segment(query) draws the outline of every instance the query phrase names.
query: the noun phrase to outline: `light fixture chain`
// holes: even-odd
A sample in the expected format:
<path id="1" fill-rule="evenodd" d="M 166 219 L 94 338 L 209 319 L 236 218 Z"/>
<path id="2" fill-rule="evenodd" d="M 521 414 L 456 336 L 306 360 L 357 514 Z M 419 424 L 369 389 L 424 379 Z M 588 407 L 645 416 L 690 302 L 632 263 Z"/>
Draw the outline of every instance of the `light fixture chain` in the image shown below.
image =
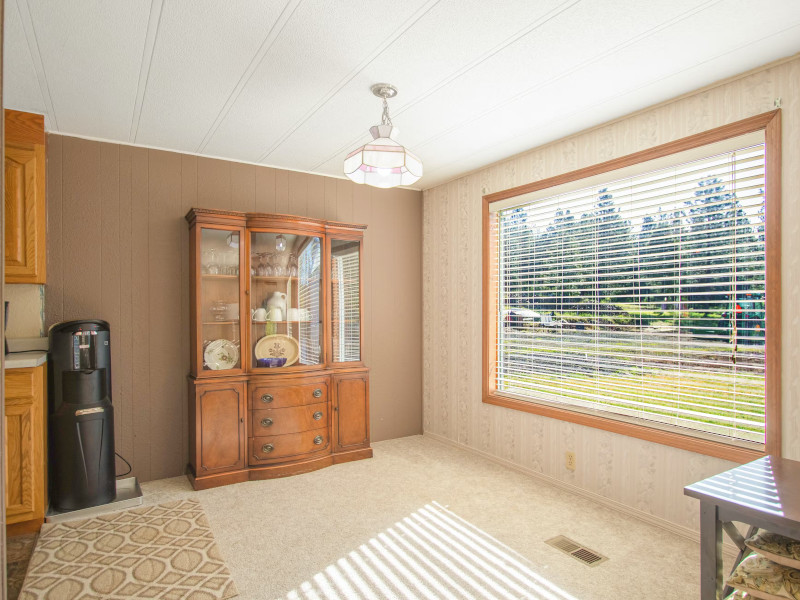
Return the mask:
<path id="1" fill-rule="evenodd" d="M 382 120 L 381 125 L 387 125 L 392 126 L 392 122 L 389 113 L 388 102 L 385 96 L 383 99 L 383 107 Z"/>

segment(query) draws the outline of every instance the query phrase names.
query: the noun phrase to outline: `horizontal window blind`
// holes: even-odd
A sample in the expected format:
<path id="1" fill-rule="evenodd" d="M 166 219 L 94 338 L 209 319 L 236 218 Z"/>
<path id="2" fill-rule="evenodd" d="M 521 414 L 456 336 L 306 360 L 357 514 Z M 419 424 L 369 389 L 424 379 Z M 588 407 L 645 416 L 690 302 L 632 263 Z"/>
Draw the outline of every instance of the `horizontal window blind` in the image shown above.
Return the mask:
<path id="1" fill-rule="evenodd" d="M 513 397 L 562 405 L 584 411 L 707 437 L 723 437 L 732 443 L 748 446 L 765 444 L 765 343 L 766 324 L 765 215 L 765 159 L 763 142 L 628 177 L 600 183 L 496 210 L 491 232 L 493 237 L 492 274 L 497 296 L 496 391 Z"/>
<path id="2" fill-rule="evenodd" d="M 321 325 L 320 305 L 321 301 L 321 247 L 319 238 L 312 238 L 298 256 L 298 308 L 303 316 L 301 321 L 297 323 L 299 330 L 300 364 L 309 365 L 318 364 L 321 359 L 320 329 Z"/>
<path id="3" fill-rule="evenodd" d="M 359 253 L 357 249 L 349 253 L 332 256 L 332 310 L 333 340 L 333 358 L 334 362 L 360 361 L 360 334 Z"/>

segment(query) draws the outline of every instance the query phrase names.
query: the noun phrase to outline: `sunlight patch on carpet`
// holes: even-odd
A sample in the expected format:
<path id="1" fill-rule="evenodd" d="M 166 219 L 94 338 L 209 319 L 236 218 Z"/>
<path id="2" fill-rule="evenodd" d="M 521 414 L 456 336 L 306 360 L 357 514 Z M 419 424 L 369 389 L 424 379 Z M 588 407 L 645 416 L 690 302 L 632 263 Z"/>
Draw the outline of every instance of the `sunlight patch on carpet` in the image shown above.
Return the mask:
<path id="1" fill-rule="evenodd" d="M 476 598 L 492 598 L 500 600 L 579 600 L 537 573 L 529 561 L 494 538 L 437 503 L 433 502 L 414 512 L 304 582 L 287 594 L 287 600 L 340 600 L 362 598 L 377 600 L 397 598 L 426 600 Z"/>

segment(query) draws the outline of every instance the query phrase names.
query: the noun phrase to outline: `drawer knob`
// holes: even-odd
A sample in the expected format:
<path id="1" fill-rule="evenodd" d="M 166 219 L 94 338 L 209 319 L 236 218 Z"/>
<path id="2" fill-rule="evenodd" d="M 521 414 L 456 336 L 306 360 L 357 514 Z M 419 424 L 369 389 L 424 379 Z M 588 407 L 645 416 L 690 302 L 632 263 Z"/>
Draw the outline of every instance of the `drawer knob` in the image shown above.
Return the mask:
<path id="1" fill-rule="evenodd" d="M 320 411 L 318 411 L 313 414 L 313 419 L 318 421 L 322 419 L 323 415 L 324 414 Z"/>
<path id="2" fill-rule="evenodd" d="M 273 400 L 273 396 L 269 394 L 265 394 L 261 396 L 261 398 L 262 402 L 267 403 L 271 403 Z"/>
<path id="3" fill-rule="evenodd" d="M 268 427 L 272 425 L 273 424 L 273 420 L 270 418 L 263 418 L 261 421 L 261 425 L 264 427 Z"/>
<path id="4" fill-rule="evenodd" d="M 269 453 L 273 451 L 275 447 L 271 444 L 265 444 L 263 445 L 262 446 L 262 452 L 265 453 Z"/>
<path id="5" fill-rule="evenodd" d="M 318 388 L 313 391 L 313 397 L 317 398 L 321 397 L 322 393 L 321 389 Z"/>
<path id="6" fill-rule="evenodd" d="M 314 439 L 313 441 L 315 445 L 319 445 L 322 444 L 323 440 L 323 438 L 321 435 L 317 435 Z"/>

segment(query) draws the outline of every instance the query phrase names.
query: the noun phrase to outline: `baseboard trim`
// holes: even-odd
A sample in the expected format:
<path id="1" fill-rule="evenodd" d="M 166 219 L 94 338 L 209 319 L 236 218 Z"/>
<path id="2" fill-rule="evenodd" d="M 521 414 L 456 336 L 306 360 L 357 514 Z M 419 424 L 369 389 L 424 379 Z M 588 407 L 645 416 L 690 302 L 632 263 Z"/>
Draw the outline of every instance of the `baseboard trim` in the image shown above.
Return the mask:
<path id="1" fill-rule="evenodd" d="M 616 511 L 690 540 L 699 545 L 701 535 L 697 531 L 635 508 L 593 492 L 555 478 L 488 453 L 457 442 L 440 435 L 425 431 L 423 436 L 448 446 L 469 452 L 495 463 L 529 476 L 551 486 L 579 496 Z M 723 554 L 734 560 L 738 553 L 738 549 L 726 539 L 723 543 Z"/>

